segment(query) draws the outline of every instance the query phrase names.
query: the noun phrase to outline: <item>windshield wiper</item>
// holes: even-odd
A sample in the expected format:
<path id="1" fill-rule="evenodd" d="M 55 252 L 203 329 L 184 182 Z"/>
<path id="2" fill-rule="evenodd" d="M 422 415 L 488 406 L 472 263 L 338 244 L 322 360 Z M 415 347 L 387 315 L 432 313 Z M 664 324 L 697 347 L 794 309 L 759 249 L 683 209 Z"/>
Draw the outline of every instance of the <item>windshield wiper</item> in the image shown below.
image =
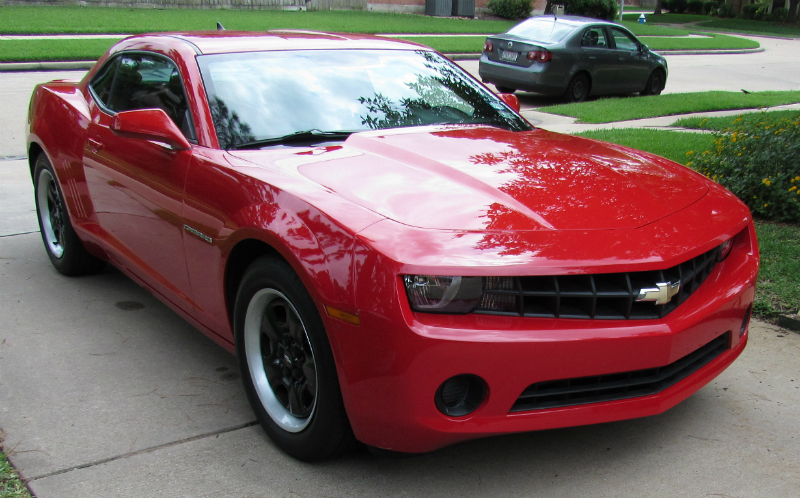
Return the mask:
<path id="1" fill-rule="evenodd" d="M 297 142 L 317 142 L 329 139 L 345 139 L 358 131 L 348 131 L 344 130 L 334 131 L 322 131 L 318 129 L 312 129 L 297 132 L 282 136 L 264 139 L 237 144 L 232 147 L 235 149 L 247 149 L 258 148 L 269 145 Z"/>

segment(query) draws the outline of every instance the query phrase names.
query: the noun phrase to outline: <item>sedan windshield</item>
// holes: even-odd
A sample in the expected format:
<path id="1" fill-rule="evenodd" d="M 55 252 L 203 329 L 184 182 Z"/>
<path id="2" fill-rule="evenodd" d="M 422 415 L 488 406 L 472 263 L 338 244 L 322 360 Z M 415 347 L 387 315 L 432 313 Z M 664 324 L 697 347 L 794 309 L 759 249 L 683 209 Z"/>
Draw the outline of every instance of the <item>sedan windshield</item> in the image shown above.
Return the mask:
<path id="1" fill-rule="evenodd" d="M 575 26 L 559 23 L 555 18 L 548 17 L 544 18 L 536 18 L 527 20 L 511 28 L 507 33 L 539 42 L 550 44 L 557 43 L 564 39 L 567 35 L 575 30 Z"/>
<path id="2" fill-rule="evenodd" d="M 531 129 L 530 125 L 513 112 L 495 95 L 481 86 L 450 61 L 433 52 L 389 50 L 314 50 L 224 54 L 200 56 L 198 60 L 209 99 L 209 105 L 221 148 L 227 149 L 280 142 L 284 136 L 295 142 L 298 136 L 317 137 L 340 135 L 358 131 L 437 124 L 485 124 L 515 131 Z"/>

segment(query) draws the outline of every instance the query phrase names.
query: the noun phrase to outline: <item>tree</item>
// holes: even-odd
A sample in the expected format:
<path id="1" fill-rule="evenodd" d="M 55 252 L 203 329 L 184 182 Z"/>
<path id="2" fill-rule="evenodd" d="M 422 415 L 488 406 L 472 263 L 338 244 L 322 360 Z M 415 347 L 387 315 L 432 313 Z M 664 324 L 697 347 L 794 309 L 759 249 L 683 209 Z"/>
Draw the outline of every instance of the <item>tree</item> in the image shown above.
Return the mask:
<path id="1" fill-rule="evenodd" d="M 789 5 L 788 11 L 787 21 L 791 23 L 795 22 L 797 19 L 798 4 L 800 3 L 800 0 L 790 0 Z"/>
<path id="2" fill-rule="evenodd" d="M 664 0 L 657 0 L 655 6 L 653 14 L 656 15 L 662 15 L 663 1 Z"/>

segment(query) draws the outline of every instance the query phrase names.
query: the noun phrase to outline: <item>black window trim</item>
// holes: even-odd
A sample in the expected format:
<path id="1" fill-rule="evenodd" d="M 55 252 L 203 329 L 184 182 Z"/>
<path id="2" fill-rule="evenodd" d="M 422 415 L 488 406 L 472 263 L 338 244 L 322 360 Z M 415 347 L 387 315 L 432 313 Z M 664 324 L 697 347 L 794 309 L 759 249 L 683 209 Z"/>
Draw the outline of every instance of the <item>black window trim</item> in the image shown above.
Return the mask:
<path id="1" fill-rule="evenodd" d="M 154 56 L 165 60 L 172 64 L 179 73 L 178 64 L 171 58 L 162 54 L 145 50 L 123 50 L 110 57 L 102 67 L 94 76 L 87 86 L 93 99 L 100 109 L 106 114 L 113 117 L 118 112 L 111 109 L 103 103 L 94 90 L 93 85 L 95 80 L 103 71 L 108 65 L 115 64 L 119 61 L 119 58 L 125 55 L 135 55 L 139 54 L 143 55 Z M 185 137 L 187 141 L 195 145 L 199 144 L 197 137 L 197 130 L 191 106 L 189 106 L 189 116 L 191 121 L 190 125 L 195 133 L 195 138 Z M 188 96 L 182 75 L 180 81 L 188 106 Z M 118 72 L 117 67 L 111 85 L 113 90 Z"/>

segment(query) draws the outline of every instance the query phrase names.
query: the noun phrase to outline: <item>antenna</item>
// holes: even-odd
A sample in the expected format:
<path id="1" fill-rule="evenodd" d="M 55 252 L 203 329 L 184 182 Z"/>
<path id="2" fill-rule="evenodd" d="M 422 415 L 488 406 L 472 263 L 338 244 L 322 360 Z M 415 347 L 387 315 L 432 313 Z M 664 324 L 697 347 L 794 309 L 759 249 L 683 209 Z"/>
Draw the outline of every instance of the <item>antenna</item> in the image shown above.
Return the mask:
<path id="1" fill-rule="evenodd" d="M 225 30 L 224 26 L 219 22 L 217 22 L 217 31 L 221 31 Z"/>

